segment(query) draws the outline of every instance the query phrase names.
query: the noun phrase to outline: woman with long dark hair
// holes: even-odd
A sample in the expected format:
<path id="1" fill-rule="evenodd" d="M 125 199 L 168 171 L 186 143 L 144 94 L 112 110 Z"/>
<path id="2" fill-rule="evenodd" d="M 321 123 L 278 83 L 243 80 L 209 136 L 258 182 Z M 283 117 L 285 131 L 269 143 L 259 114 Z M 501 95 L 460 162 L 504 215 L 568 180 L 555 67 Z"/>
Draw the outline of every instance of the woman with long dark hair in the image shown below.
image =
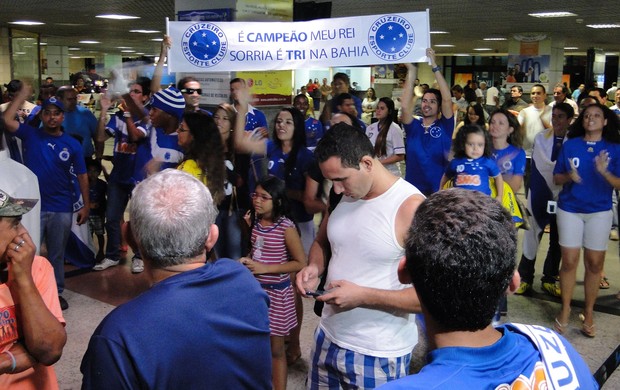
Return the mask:
<path id="1" fill-rule="evenodd" d="M 399 162 L 404 160 L 405 154 L 405 148 L 403 135 L 401 129 L 396 123 L 396 113 L 394 101 L 387 97 L 383 97 L 378 100 L 375 117 L 379 120 L 367 127 L 366 134 L 374 146 L 376 155 L 385 167 L 395 175 L 400 177 L 401 173 L 399 167 Z"/>
<path id="2" fill-rule="evenodd" d="M 579 261 L 581 248 L 584 247 L 585 274 L 584 279 L 585 297 L 584 308 L 580 316 L 582 322 L 581 333 L 588 337 L 594 337 L 596 333 L 593 316 L 593 309 L 598 293 L 608 242 L 608 236 L 612 221 L 612 190 L 620 188 L 620 125 L 617 116 L 605 106 L 598 103 L 585 107 L 567 134 L 568 139 L 561 148 L 554 170 L 554 183 L 563 186 L 558 198 L 557 221 L 562 257 L 560 272 L 560 280 L 562 308 L 555 320 L 554 327 L 558 333 L 564 333 L 569 323 L 573 291 L 576 284 L 576 272 Z"/>
<path id="3" fill-rule="evenodd" d="M 177 169 L 190 173 L 201 181 L 209 188 L 215 204 L 219 205 L 225 196 L 224 191 L 225 173 L 222 140 L 216 125 L 212 117 L 206 114 L 198 112 L 185 112 L 183 116 L 183 120 L 177 131 L 178 135 L 178 142 L 184 151 L 184 159 L 179 165 Z"/>

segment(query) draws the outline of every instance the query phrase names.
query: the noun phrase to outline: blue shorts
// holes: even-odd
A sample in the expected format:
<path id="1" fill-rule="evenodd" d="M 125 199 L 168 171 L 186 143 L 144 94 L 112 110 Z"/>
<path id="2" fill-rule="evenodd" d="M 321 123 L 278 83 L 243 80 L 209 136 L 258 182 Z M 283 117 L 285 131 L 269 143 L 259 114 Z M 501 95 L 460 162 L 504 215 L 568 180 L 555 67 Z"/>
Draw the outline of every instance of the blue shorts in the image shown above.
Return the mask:
<path id="1" fill-rule="evenodd" d="M 365 355 L 340 347 L 326 338 L 325 334 L 318 326 L 315 335 L 315 342 L 311 353 L 312 363 L 308 376 L 307 388 L 311 390 L 326 389 L 372 389 L 388 382 L 408 375 L 411 358 L 411 352 L 401 357 L 387 358 L 377 357 Z"/>

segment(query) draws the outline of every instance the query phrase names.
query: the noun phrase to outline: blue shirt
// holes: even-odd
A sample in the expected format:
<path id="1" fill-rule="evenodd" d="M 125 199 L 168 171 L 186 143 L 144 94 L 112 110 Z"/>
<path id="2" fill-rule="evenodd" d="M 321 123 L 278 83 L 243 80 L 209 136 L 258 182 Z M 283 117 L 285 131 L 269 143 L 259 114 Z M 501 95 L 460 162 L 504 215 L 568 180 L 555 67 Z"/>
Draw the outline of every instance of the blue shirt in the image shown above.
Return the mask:
<path id="1" fill-rule="evenodd" d="M 97 125 L 97 120 L 93 113 L 88 109 L 79 105 L 78 105 L 75 110 L 71 112 L 65 111 L 64 114 L 63 127 L 67 133 L 81 137 L 81 142 L 84 152 L 84 156 L 91 157 L 94 153 L 93 139 L 96 137 Z"/>
<path id="2" fill-rule="evenodd" d="M 464 188 L 463 189 L 479 191 L 487 195 L 491 195 L 491 189 L 489 185 L 489 178 L 499 176 L 500 171 L 495 162 L 489 158 L 485 157 L 481 157 L 476 159 L 462 158 L 456 158 L 451 161 L 445 173 L 448 178 L 454 178 L 454 187 Z"/>
<path id="3" fill-rule="evenodd" d="M 83 375 L 83 389 L 243 389 L 271 390 L 271 361 L 267 295 L 254 277 L 242 264 L 229 259 L 219 259 L 194 270 L 183 272 L 161 281 L 134 299 L 116 308 L 105 317 L 92 336 L 80 368 Z M 136 324 L 142 324 L 137 332 Z"/>
<path id="4" fill-rule="evenodd" d="M 423 193 L 427 195 L 439 190 L 439 185 L 443 174 L 449 162 L 448 158 L 450 151 L 454 129 L 454 117 L 446 118 L 443 116 L 438 119 L 426 130 L 422 125 L 422 119 L 415 119 L 409 124 L 404 124 L 405 135 L 406 157 L 406 168 L 405 179 L 416 187 Z"/>
<path id="5" fill-rule="evenodd" d="M 509 144 L 506 148 L 499 150 L 494 150 L 492 154 L 492 158 L 496 163 L 500 170 L 502 175 L 518 175 L 523 176 L 525 172 L 526 160 L 526 155 L 524 150 Z"/>
<path id="6" fill-rule="evenodd" d="M 106 131 L 114 138 L 113 155 L 113 166 L 109 181 L 124 184 L 134 184 L 133 176 L 137 149 L 140 142 L 146 142 L 145 138 L 137 142 L 131 142 L 128 134 L 127 125 L 123 116 L 123 112 L 117 111 L 110 119 L 106 127 Z"/>
<path id="7" fill-rule="evenodd" d="M 620 176 L 620 160 L 619 145 L 602 140 L 595 142 L 588 142 L 581 138 L 573 138 L 566 141 L 561 148 L 554 170 L 554 174 L 571 172 L 569 160 L 572 160 L 583 182 L 577 183 L 571 181 L 563 185 L 558 198 L 558 207 L 567 212 L 580 213 L 592 213 L 610 210 L 612 206 L 612 193 L 613 187 L 597 172 L 594 158 L 605 149 L 609 154 L 609 171 L 616 176 Z"/>
<path id="8" fill-rule="evenodd" d="M 319 140 L 323 137 L 324 133 L 323 126 L 320 121 L 312 117 L 308 117 L 305 122 L 306 138 L 306 146 L 312 149 L 316 147 Z"/>
<path id="9" fill-rule="evenodd" d="M 140 142 L 137 147 L 133 178 L 136 183 L 142 181 L 146 177 L 145 166 L 150 160 L 154 160 L 160 163 L 160 170 L 171 168 L 175 168 L 183 159 L 182 149 L 178 144 L 178 134 L 175 132 L 167 135 L 162 128 L 154 128 L 149 124 L 144 126 L 138 126 L 139 130 L 147 134 L 146 139 Z"/>
<path id="10" fill-rule="evenodd" d="M 428 364 L 418 373 L 380 386 L 381 390 L 443 389 L 448 390 L 472 389 L 552 388 L 549 386 L 541 386 L 540 380 L 545 377 L 540 351 L 536 344 L 509 324 L 496 328 L 502 333 L 502 337 L 492 345 L 479 348 L 457 347 L 447 347 L 435 349 L 428 354 Z M 551 356 L 557 358 L 556 367 L 566 375 L 556 379 L 561 383 L 566 383 L 567 388 L 598 389 L 598 386 L 584 361 L 575 349 L 561 336 L 555 335 L 559 340 L 559 346 L 555 346 L 555 340 L 549 343 L 550 348 L 555 347 L 562 352 Z M 537 326 L 538 332 L 551 334 L 551 330 Z M 575 375 L 571 377 L 565 367 L 570 367 Z"/>
<path id="11" fill-rule="evenodd" d="M 314 159 L 312 152 L 305 148 L 298 149 L 295 166 L 291 172 L 287 175 L 285 165 L 286 160 L 289 158 L 289 154 L 284 153 L 281 148 L 277 147 L 273 141 L 267 139 L 266 144 L 268 163 L 268 173 L 279 178 L 284 181 L 287 189 L 304 191 L 305 187 L 305 178 L 308 170 Z M 292 215 L 295 222 L 306 222 L 313 219 L 313 215 L 306 212 L 302 202 L 293 199 L 289 199 Z"/>
<path id="12" fill-rule="evenodd" d="M 75 175 L 86 174 L 85 161 L 81 146 L 77 140 L 63 132 L 59 135 L 50 135 L 42 128 L 35 128 L 21 123 L 15 135 L 22 140 L 25 165 L 37 175 L 41 196 L 41 211 L 56 212 L 73 212 L 73 202 L 80 196 L 74 192 L 75 178 L 71 173 L 72 169 Z"/>

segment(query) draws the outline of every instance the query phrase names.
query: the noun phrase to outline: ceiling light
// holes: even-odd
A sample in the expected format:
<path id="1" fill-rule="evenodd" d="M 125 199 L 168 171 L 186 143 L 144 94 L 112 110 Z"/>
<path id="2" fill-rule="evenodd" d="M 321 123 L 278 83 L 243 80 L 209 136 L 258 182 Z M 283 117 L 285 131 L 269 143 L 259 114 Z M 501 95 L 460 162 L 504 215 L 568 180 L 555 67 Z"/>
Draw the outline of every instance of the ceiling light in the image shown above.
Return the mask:
<path id="1" fill-rule="evenodd" d="M 133 30 L 129 30 L 129 32 L 136 33 L 152 34 L 153 33 L 160 33 L 160 31 L 158 30 L 149 30 L 139 29 L 135 29 Z"/>
<path id="2" fill-rule="evenodd" d="M 470 57 L 471 55 L 464 53 L 455 53 L 457 54 L 453 54 L 453 56 L 466 57 Z"/>
<path id="3" fill-rule="evenodd" d="M 455 47 L 454 45 L 450 44 L 437 44 L 433 46 L 437 47 Z"/>
<path id="4" fill-rule="evenodd" d="M 9 24 L 21 25 L 30 26 L 42 25 L 46 23 L 35 21 L 30 21 L 22 20 L 20 21 L 9 22 Z"/>
<path id="5" fill-rule="evenodd" d="M 486 37 L 488 38 L 483 38 L 483 41 L 505 41 L 508 39 L 504 37 Z"/>
<path id="6" fill-rule="evenodd" d="M 163 41 L 163 38 L 154 38 L 152 39 L 151 40 L 151 41 L 155 41 L 159 42 Z"/>
<path id="7" fill-rule="evenodd" d="M 72 56 L 70 58 L 75 59 L 79 59 L 82 57 L 78 56 Z"/>
<path id="8" fill-rule="evenodd" d="M 83 41 L 79 41 L 79 43 L 86 44 L 98 44 L 102 42 L 91 40 L 81 40 Z"/>
<path id="9" fill-rule="evenodd" d="M 132 47 L 118 46 L 120 47 L 116 47 L 119 49 L 132 49 Z"/>
<path id="10" fill-rule="evenodd" d="M 25 52 L 14 52 L 15 55 L 24 55 L 27 53 Z"/>
<path id="11" fill-rule="evenodd" d="M 589 24 L 591 25 L 586 25 L 587 27 L 597 29 L 603 29 L 620 28 L 620 24 Z"/>
<path id="12" fill-rule="evenodd" d="M 439 31 L 430 31 L 430 34 L 447 34 L 450 32 L 445 31 L 441 31 L 437 30 Z"/>
<path id="13" fill-rule="evenodd" d="M 73 47 L 71 47 L 66 50 L 73 51 L 82 50 L 79 48 Z"/>
<path id="14" fill-rule="evenodd" d="M 121 53 L 135 53 L 135 50 L 121 50 Z"/>
<path id="15" fill-rule="evenodd" d="M 482 47 L 484 48 L 475 48 L 472 50 L 477 51 L 489 51 L 494 49 L 490 48 L 486 48 Z"/>
<path id="16" fill-rule="evenodd" d="M 129 15 L 111 14 L 103 14 L 101 15 L 96 15 L 97 18 L 111 19 L 116 20 L 125 20 L 134 19 L 138 19 L 141 17 Z"/>
<path id="17" fill-rule="evenodd" d="M 46 42 L 41 42 L 40 45 L 43 46 L 48 45 Z"/>
<path id="18" fill-rule="evenodd" d="M 577 47 L 564 47 L 564 50 L 576 50 L 580 48 Z"/>
<path id="19" fill-rule="evenodd" d="M 549 18 L 568 17 L 577 16 L 577 14 L 565 11 L 559 11 L 557 12 L 547 12 L 529 13 L 528 15 L 533 17 L 542 18 Z"/>

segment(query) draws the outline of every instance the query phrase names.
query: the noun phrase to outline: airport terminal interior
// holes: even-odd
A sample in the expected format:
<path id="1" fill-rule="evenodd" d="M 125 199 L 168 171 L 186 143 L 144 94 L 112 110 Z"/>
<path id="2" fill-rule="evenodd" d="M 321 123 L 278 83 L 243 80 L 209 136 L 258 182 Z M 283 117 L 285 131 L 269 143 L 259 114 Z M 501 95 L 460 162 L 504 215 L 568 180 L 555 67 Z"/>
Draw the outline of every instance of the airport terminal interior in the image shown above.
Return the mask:
<path id="1" fill-rule="evenodd" d="M 210 8 L 222 22 L 235 20 L 276 22 L 428 11 L 430 16 L 430 41 L 449 85 L 464 84 L 469 80 L 485 81 L 490 87 L 496 80 L 505 85 L 516 63 L 532 68 L 531 79 L 522 80 L 526 87 L 525 101 L 530 103 L 529 86 L 540 82 L 548 87 L 548 103 L 553 101 L 552 86 L 563 83 L 573 91 L 581 84 L 597 85 L 607 91 L 619 80 L 620 44 L 618 38 L 620 9 L 615 2 L 549 1 L 524 0 L 509 7 L 493 1 L 465 1 L 449 0 L 437 2 L 405 1 L 380 2 L 367 0 L 300 1 L 215 0 L 207 3 L 196 0 L 103 1 L 77 7 L 71 0 L 47 1 L 26 0 L 0 3 L 0 84 L 4 93 L 9 80 L 22 79 L 37 87 L 51 76 L 57 86 L 71 84 L 76 74 L 93 69 L 105 79 L 115 69 L 129 79 L 141 74 L 152 76 L 163 36 L 166 32 L 166 18 L 177 21 L 182 13 Z M 78 389 L 81 385 L 80 363 L 94 330 L 107 313 L 150 288 L 145 273 L 132 273 L 130 249 L 122 254 L 120 265 L 98 272 L 65 264 L 66 288 L 63 295 L 70 307 L 64 313 L 68 340 L 61 359 L 55 365 L 60 389 Z M 584 306 L 583 261 L 579 265 L 570 323 L 564 335 L 582 356 L 593 374 L 607 362 L 613 367 L 620 361 L 620 268 L 618 233 L 610 238 L 605 260 L 605 272 L 609 285 L 600 291 L 595 306 L 596 338 L 586 338 L 580 332 L 579 309 Z M 283 97 L 292 99 L 310 79 L 330 79 L 336 71 L 350 74 L 358 97 L 363 99 L 367 89 L 373 87 L 379 96 L 400 97 L 402 69 L 397 63 L 341 66 L 283 71 L 287 83 Z M 560 305 L 560 298 L 548 295 L 541 288 L 540 280 L 550 235 L 545 233 L 539 246 L 532 295 L 509 295 L 507 315 L 499 321 L 534 324 L 552 328 Z M 300 340 L 303 355 L 288 370 L 288 389 L 305 389 L 314 331 L 320 319 L 313 312 L 314 299 L 304 299 L 304 314 Z M 216 77 L 207 73 L 195 75 L 203 79 L 201 107 L 211 110 L 228 97 L 228 81 L 244 73 L 219 72 Z M 99 116 L 98 94 L 106 92 L 93 84 L 92 95 L 81 102 Z M 112 170 L 113 138 L 105 143 L 103 164 L 108 172 Z M 433 84 L 435 80 L 429 65 L 421 64 L 418 76 L 421 83 Z M 414 363 L 423 364 L 427 346 L 422 335 L 414 353 Z M 620 369 L 607 377 L 603 389 L 620 389 Z M 270 123 L 283 104 L 260 106 Z M 122 21 L 97 17 L 104 14 L 134 15 L 136 19 Z M 181 77 L 166 72 L 162 84 L 173 84 Z M 531 15 L 562 11 L 569 14 L 544 17 Z M 522 187 L 515 195 L 525 203 L 525 192 Z M 247 12 L 246 19 L 235 19 L 242 8 Z M 519 260 L 524 230 L 519 230 Z M 265 76 L 265 84 L 283 76 Z M 138 324 L 137 329 L 151 326 L 155 324 Z M 218 92 L 207 97 L 209 87 Z"/>

